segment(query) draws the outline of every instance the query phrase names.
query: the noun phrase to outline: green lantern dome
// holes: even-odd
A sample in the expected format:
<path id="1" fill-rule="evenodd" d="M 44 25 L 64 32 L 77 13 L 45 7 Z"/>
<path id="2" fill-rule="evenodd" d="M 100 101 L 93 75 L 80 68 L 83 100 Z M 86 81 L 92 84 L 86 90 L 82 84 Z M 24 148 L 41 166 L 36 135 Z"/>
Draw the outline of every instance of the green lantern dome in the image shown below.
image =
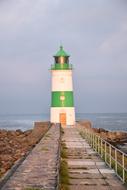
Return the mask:
<path id="1" fill-rule="evenodd" d="M 69 54 L 65 52 L 62 45 L 61 47 L 60 45 L 60 50 L 53 56 L 56 57 L 69 57 L 71 55 L 67 55 Z"/>
<path id="2" fill-rule="evenodd" d="M 60 46 L 60 48 L 58 52 L 53 56 L 54 58 L 54 65 L 52 65 L 51 69 L 54 70 L 71 70 L 72 69 L 72 65 L 70 64 L 69 63 L 69 59 L 70 55 L 64 51 L 63 46 Z"/>

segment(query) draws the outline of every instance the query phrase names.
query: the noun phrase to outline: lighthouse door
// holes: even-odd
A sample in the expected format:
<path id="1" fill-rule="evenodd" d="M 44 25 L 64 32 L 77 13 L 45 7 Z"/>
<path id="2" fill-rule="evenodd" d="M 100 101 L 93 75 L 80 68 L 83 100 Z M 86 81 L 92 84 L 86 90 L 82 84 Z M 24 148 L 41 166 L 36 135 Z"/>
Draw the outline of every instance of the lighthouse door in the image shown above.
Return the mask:
<path id="1" fill-rule="evenodd" d="M 60 122 L 62 126 L 66 126 L 66 113 L 60 113 Z"/>

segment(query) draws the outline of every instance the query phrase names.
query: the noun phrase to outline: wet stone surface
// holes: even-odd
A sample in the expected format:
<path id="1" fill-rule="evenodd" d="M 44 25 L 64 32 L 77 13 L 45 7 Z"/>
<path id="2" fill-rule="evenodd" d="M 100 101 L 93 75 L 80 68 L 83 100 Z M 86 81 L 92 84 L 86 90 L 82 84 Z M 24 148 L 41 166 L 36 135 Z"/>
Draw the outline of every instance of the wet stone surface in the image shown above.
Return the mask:
<path id="1" fill-rule="evenodd" d="M 62 139 L 65 143 L 67 148 L 67 151 L 68 155 L 67 160 L 69 171 L 70 182 L 69 186 L 70 190 L 115 190 L 120 189 L 118 190 L 123 190 L 127 189 L 122 183 L 116 176 L 113 170 L 110 169 L 99 157 L 91 148 L 84 138 L 83 140 L 80 135 L 77 127 L 73 127 L 75 128 L 65 128 L 64 131 L 64 135 Z"/>
<path id="2" fill-rule="evenodd" d="M 46 190 L 46 189 L 51 190 L 55 190 L 57 185 L 57 169 L 59 160 L 58 159 L 58 150 L 60 134 L 59 126 L 52 126 L 46 134 L 36 146 L 14 173 L 3 187 L 1 190 L 26 190 L 31 188 L 35 189 L 36 188 Z"/>

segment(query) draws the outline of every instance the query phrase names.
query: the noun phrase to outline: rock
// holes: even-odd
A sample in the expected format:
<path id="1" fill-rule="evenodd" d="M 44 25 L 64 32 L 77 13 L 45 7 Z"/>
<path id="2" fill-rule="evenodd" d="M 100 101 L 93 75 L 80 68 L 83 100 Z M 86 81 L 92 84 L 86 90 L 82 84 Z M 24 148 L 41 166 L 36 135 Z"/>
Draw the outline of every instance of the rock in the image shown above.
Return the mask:
<path id="1" fill-rule="evenodd" d="M 27 136 L 31 134 L 32 130 L 28 130 L 24 132 L 25 136 Z"/>
<path id="2" fill-rule="evenodd" d="M 105 132 L 109 132 L 108 131 L 102 128 L 99 128 L 99 133 Z"/>
<path id="3" fill-rule="evenodd" d="M 92 123 L 90 121 L 86 120 L 81 120 L 83 121 L 78 121 L 78 123 L 82 125 L 82 127 L 86 128 L 87 129 L 91 129 L 92 127 Z"/>
<path id="4" fill-rule="evenodd" d="M 3 174 L 7 171 L 6 170 L 5 168 L 1 168 L 0 171 L 1 174 Z"/>
<path id="5" fill-rule="evenodd" d="M 19 129 L 17 130 L 16 131 L 16 135 L 21 135 L 23 132 Z"/>
<path id="6" fill-rule="evenodd" d="M 96 133 L 100 133 L 98 128 L 92 128 L 92 131 Z"/>

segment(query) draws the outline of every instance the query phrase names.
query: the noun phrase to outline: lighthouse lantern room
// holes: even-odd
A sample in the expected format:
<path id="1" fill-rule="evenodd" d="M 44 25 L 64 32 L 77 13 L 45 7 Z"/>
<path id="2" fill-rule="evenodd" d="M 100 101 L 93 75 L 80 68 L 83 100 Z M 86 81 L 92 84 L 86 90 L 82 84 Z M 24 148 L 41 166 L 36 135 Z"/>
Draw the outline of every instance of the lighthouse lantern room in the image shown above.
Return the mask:
<path id="1" fill-rule="evenodd" d="M 50 121 L 53 123 L 61 123 L 62 126 L 74 126 L 75 122 L 75 112 L 73 94 L 72 73 L 72 65 L 69 64 L 69 57 L 70 57 L 64 50 L 62 46 L 60 46 L 60 50 L 54 55 L 54 59 L 55 61 L 51 68 L 52 78 L 52 87 L 51 102 L 51 106 Z"/>

